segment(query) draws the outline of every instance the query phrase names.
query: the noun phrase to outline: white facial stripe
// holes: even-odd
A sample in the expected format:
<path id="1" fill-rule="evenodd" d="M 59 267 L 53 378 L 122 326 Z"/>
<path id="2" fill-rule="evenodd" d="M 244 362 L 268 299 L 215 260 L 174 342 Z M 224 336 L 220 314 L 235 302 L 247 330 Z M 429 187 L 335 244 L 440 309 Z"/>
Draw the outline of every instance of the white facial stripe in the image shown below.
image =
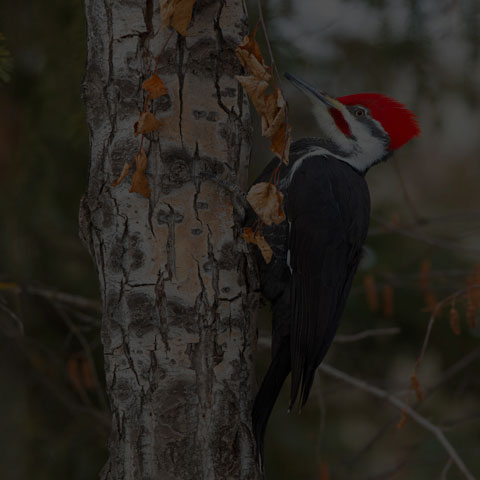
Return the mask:
<path id="1" fill-rule="evenodd" d="M 354 142 L 343 133 L 339 129 L 325 105 L 314 99 L 313 102 L 314 110 L 313 108 L 314 115 L 320 128 L 324 134 L 326 138 L 334 142 L 339 148 L 339 149 L 348 154 L 354 150 Z M 344 116 L 345 117 L 349 112 L 344 106 L 339 109 Z"/>
<path id="2" fill-rule="evenodd" d="M 386 149 L 385 140 L 377 136 L 374 136 L 366 124 L 359 121 L 347 110 L 345 118 L 349 125 L 353 134 L 356 139 L 356 147 L 350 157 L 344 160 L 355 168 L 361 171 L 365 171 L 374 163 L 380 160 L 386 154 Z M 374 122 L 377 128 L 387 136 L 387 135 L 381 123 L 371 117 L 368 118 Z"/>

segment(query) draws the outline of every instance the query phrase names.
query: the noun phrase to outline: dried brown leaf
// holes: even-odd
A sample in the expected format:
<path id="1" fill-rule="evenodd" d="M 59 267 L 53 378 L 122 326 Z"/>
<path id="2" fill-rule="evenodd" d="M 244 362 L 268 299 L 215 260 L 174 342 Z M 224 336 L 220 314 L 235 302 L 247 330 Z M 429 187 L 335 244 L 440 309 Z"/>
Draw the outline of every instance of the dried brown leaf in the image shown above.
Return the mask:
<path id="1" fill-rule="evenodd" d="M 255 39 L 256 29 L 252 35 L 247 35 L 242 42 L 236 49 L 236 53 L 241 63 L 248 72 L 249 76 L 238 76 L 237 78 L 249 96 L 255 108 L 261 117 L 262 131 L 262 135 L 270 139 L 271 143 L 270 148 L 284 163 L 288 165 L 289 159 L 289 152 L 291 136 L 290 131 L 290 127 L 285 124 L 287 123 L 286 110 L 287 106 L 280 89 L 272 84 L 273 92 L 268 94 L 265 93 L 270 84 L 272 77 L 262 57 L 258 44 Z"/>
<path id="2" fill-rule="evenodd" d="M 156 99 L 167 94 L 168 91 L 164 83 L 158 75 L 155 74 L 143 82 L 142 87 L 147 93 L 151 99 Z"/>
<path id="3" fill-rule="evenodd" d="M 272 137 L 285 121 L 286 103 L 281 92 L 277 87 L 265 102 L 267 108 L 262 117 L 262 135 L 268 138 Z"/>
<path id="4" fill-rule="evenodd" d="M 262 55 L 258 44 L 256 40 L 256 34 L 258 29 L 258 25 L 257 25 L 251 35 L 246 35 L 243 40 L 241 44 L 237 48 L 236 50 L 245 51 L 249 54 L 254 56 L 260 63 L 264 63 Z M 243 60 L 241 57 L 240 59 L 241 63 Z M 246 65 L 242 65 L 245 67 L 246 69 Z"/>
<path id="5" fill-rule="evenodd" d="M 422 401 L 424 397 L 424 394 L 417 376 L 415 372 L 411 377 L 410 379 L 411 381 L 411 385 L 416 394 L 418 401 Z"/>
<path id="6" fill-rule="evenodd" d="M 466 316 L 467 325 L 472 329 L 476 328 L 477 322 L 477 309 L 475 305 L 471 290 L 473 289 L 469 288 L 467 293 Z"/>
<path id="7" fill-rule="evenodd" d="M 477 313 L 480 309 L 480 269 L 477 264 L 474 268 L 473 274 L 468 276 L 466 280 L 469 298 L 470 298 L 473 305 Z"/>
<path id="8" fill-rule="evenodd" d="M 80 367 L 82 382 L 85 389 L 89 390 L 93 389 L 94 385 L 93 375 L 92 370 L 90 364 L 85 356 L 82 356 L 80 360 Z"/>
<path id="9" fill-rule="evenodd" d="M 388 284 L 384 286 L 382 291 L 383 303 L 383 316 L 388 318 L 393 316 L 394 312 L 394 290 L 392 286 Z"/>
<path id="10" fill-rule="evenodd" d="M 135 157 L 136 170 L 144 172 L 146 170 L 148 161 L 147 156 L 145 151 L 142 147 L 139 152 L 138 151 Z"/>
<path id="11" fill-rule="evenodd" d="M 363 280 L 363 284 L 367 302 L 369 309 L 373 312 L 378 311 L 379 307 L 379 302 L 377 289 L 374 274 L 366 274 Z"/>
<path id="12" fill-rule="evenodd" d="M 115 186 L 119 185 L 128 174 L 129 171 L 132 165 L 126 162 L 125 162 L 121 173 L 119 177 L 111 184 L 111 186 Z"/>
<path id="13" fill-rule="evenodd" d="M 71 355 L 67 362 L 67 372 L 75 390 L 78 391 L 83 391 L 83 384 L 80 372 L 78 361 L 78 356 L 75 354 Z"/>
<path id="14" fill-rule="evenodd" d="M 419 285 L 421 290 L 423 291 L 427 290 L 430 286 L 430 277 L 431 261 L 427 259 L 423 260 L 420 266 L 419 279 Z"/>
<path id="15" fill-rule="evenodd" d="M 161 17 L 163 25 L 167 27 L 171 26 L 179 33 L 185 37 L 187 34 L 187 30 L 190 24 L 192 17 L 193 7 L 195 3 L 195 0 L 160 0 Z"/>
<path id="16" fill-rule="evenodd" d="M 433 312 L 436 308 L 438 303 L 437 299 L 433 291 L 429 288 L 423 292 L 424 296 L 425 307 L 424 310 L 427 311 Z"/>
<path id="17" fill-rule="evenodd" d="M 261 234 L 257 233 L 257 234 L 253 231 L 251 227 L 244 228 L 243 238 L 248 242 L 257 245 L 261 252 L 264 259 L 267 264 L 271 262 L 273 254 L 271 247 Z"/>
<path id="18" fill-rule="evenodd" d="M 267 81 L 258 78 L 254 76 L 236 76 L 236 78 L 245 90 L 252 101 L 255 108 L 260 115 L 265 112 L 267 107 L 265 103 L 266 99 L 265 92 L 269 85 Z"/>
<path id="19" fill-rule="evenodd" d="M 144 197 L 149 198 L 151 192 L 148 180 L 145 174 L 147 163 L 147 157 L 145 152 L 143 148 L 136 155 L 135 159 L 136 165 L 136 169 L 132 176 L 132 181 L 131 186 L 129 191 L 132 192 L 138 193 L 144 196 Z"/>
<path id="20" fill-rule="evenodd" d="M 283 195 L 274 184 L 264 182 L 260 182 L 251 187 L 247 195 L 247 200 L 255 211 L 259 218 L 267 225 L 282 223 L 286 218 L 282 205 Z"/>
<path id="21" fill-rule="evenodd" d="M 281 158 L 284 164 L 288 165 L 289 161 L 289 152 L 291 140 L 291 130 L 289 126 L 287 129 L 284 122 L 271 138 L 270 150 L 276 154 L 280 158 Z"/>
<path id="22" fill-rule="evenodd" d="M 271 76 L 267 69 L 263 59 L 257 42 L 255 38 L 256 30 L 252 35 L 247 35 L 236 49 L 236 53 L 242 65 L 249 73 L 251 75 L 260 79 L 268 82 L 271 80 Z"/>
<path id="23" fill-rule="evenodd" d="M 454 305 L 453 303 L 450 309 L 449 316 L 450 326 L 452 331 L 455 335 L 459 335 L 461 334 L 460 321 L 460 317 L 458 311 Z"/>
<path id="24" fill-rule="evenodd" d="M 406 423 L 407 419 L 406 410 L 404 407 L 401 411 L 401 417 L 397 425 L 397 429 L 402 429 Z"/>
<path id="25" fill-rule="evenodd" d="M 474 283 L 478 285 L 480 285 L 480 265 L 478 264 L 474 266 Z"/>
<path id="26" fill-rule="evenodd" d="M 328 466 L 326 462 L 322 462 L 320 466 L 320 480 L 330 480 L 330 478 Z"/>
<path id="27" fill-rule="evenodd" d="M 135 136 L 152 132 L 158 130 L 161 124 L 161 122 L 154 117 L 153 113 L 149 112 L 141 112 L 138 120 L 134 125 L 134 132 Z"/>

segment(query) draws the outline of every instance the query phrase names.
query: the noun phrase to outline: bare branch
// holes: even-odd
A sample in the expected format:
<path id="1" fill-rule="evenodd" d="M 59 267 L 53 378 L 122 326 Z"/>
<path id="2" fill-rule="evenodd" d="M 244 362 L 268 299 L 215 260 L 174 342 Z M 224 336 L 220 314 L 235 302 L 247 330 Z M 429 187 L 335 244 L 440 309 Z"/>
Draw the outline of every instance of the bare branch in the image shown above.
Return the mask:
<path id="1" fill-rule="evenodd" d="M 334 343 L 350 343 L 362 340 L 367 338 L 379 336 L 385 336 L 394 335 L 400 333 L 401 329 L 397 327 L 390 327 L 392 328 L 374 329 L 370 329 L 366 330 L 353 334 L 337 334 L 334 339 Z M 270 348 L 271 344 L 271 339 L 263 335 L 258 338 L 257 342 L 257 346 L 263 348 Z"/>
<path id="2" fill-rule="evenodd" d="M 101 306 L 100 302 L 77 295 L 61 292 L 51 289 L 40 287 L 29 286 L 25 288 L 26 292 L 31 294 L 40 296 L 52 301 L 57 301 L 73 307 L 92 310 L 101 314 Z"/>
<path id="3" fill-rule="evenodd" d="M 447 480 L 447 474 L 449 470 L 452 463 L 452 459 L 450 457 L 449 459 L 442 470 L 440 478 L 440 480 Z"/>
<path id="4" fill-rule="evenodd" d="M 386 400 L 404 412 L 417 423 L 433 434 L 446 451 L 452 460 L 467 480 L 475 480 L 473 476 L 446 437 L 440 428 L 432 423 L 412 408 L 405 402 L 383 390 L 360 379 L 351 376 L 327 364 L 321 364 L 319 370 L 328 375 L 343 381 L 377 397 Z"/>
<path id="5" fill-rule="evenodd" d="M 104 389 L 101 384 L 97 373 L 93 356 L 89 343 L 77 327 L 74 322 L 72 322 L 67 312 L 62 308 L 56 305 L 54 306 L 60 317 L 65 323 L 69 329 L 76 337 L 82 347 L 91 372 L 93 381 L 95 386 L 98 399 L 104 410 L 107 410 L 107 403 Z M 83 390 L 82 394 L 88 401 L 88 397 Z"/>
<path id="6" fill-rule="evenodd" d="M 397 163 L 394 158 L 392 163 L 396 174 L 400 184 L 405 202 L 409 209 L 415 221 L 420 224 L 423 222 L 423 217 L 417 209 L 416 204 L 411 198 L 400 170 L 398 163 Z"/>
<path id="7" fill-rule="evenodd" d="M 480 346 L 454 364 L 447 369 L 439 380 L 434 384 L 426 389 L 426 395 L 429 395 L 433 391 L 449 380 L 454 377 L 460 372 L 480 357 Z"/>
<path id="8" fill-rule="evenodd" d="M 467 289 L 461 289 L 449 295 L 439 302 L 438 302 L 433 311 L 430 318 L 421 351 L 416 362 L 415 368 L 415 372 L 417 371 L 422 361 L 427 348 L 432 329 L 436 318 L 440 312 L 443 307 L 451 302 L 452 300 L 467 294 Z M 470 286 L 473 288 L 480 288 L 480 285 L 475 284 Z"/>
<path id="9" fill-rule="evenodd" d="M 377 216 L 372 214 L 371 218 L 380 224 L 385 231 L 375 231 L 371 229 L 368 235 L 370 237 L 387 233 L 398 233 L 404 236 L 417 240 L 422 241 L 430 245 L 455 251 L 465 251 L 475 253 L 479 253 L 480 249 L 476 247 L 472 247 L 467 245 L 462 245 L 460 242 L 436 239 L 414 231 L 412 227 L 402 227 L 394 225 Z"/>
<path id="10" fill-rule="evenodd" d="M 337 334 L 334 340 L 335 343 L 349 343 L 354 342 L 368 338 L 373 337 L 380 336 L 384 336 L 395 335 L 401 332 L 401 329 L 397 327 L 390 328 L 376 329 L 371 329 L 359 332 L 355 334 Z"/>

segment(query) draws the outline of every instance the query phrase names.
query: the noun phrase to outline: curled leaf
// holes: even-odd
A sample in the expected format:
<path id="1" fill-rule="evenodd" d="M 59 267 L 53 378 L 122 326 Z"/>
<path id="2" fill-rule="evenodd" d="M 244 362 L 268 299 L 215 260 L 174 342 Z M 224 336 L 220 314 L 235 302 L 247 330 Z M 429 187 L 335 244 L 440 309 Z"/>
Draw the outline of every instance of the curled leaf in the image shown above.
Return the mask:
<path id="1" fill-rule="evenodd" d="M 155 118 L 155 116 L 150 112 L 141 112 L 138 120 L 134 125 L 134 132 L 135 136 L 152 132 L 159 129 L 161 122 Z"/>
<path id="2" fill-rule="evenodd" d="M 429 288 L 423 292 L 425 305 L 424 311 L 428 311 L 433 312 L 436 310 L 438 304 L 437 299 L 433 291 Z"/>
<path id="3" fill-rule="evenodd" d="M 252 101 L 255 108 L 260 115 L 267 111 L 266 99 L 265 92 L 269 85 L 268 82 L 260 78 L 253 76 L 236 76 L 236 78 L 245 90 Z"/>
<path id="4" fill-rule="evenodd" d="M 262 135 L 271 140 L 270 149 L 287 165 L 291 134 L 290 128 L 287 124 L 287 117 L 286 113 L 287 105 L 279 88 L 272 84 L 272 76 L 262 57 L 258 44 L 255 39 L 256 29 L 252 36 L 247 35 L 235 51 L 240 62 L 250 75 L 236 77 L 250 98 L 262 121 Z M 270 86 L 271 93 L 265 93 Z"/>
<path id="5" fill-rule="evenodd" d="M 193 8 L 196 0 L 160 0 L 161 17 L 163 25 L 167 27 L 171 26 L 179 33 L 185 37 L 187 34 L 187 30 L 190 24 L 192 18 Z"/>
<path id="6" fill-rule="evenodd" d="M 384 317 L 392 317 L 394 313 L 394 290 L 392 286 L 388 284 L 383 287 L 383 313 Z"/>
<path id="7" fill-rule="evenodd" d="M 283 163 L 287 165 L 289 160 L 288 155 L 290 149 L 291 139 L 291 128 L 284 123 L 283 123 L 274 134 L 271 139 L 270 150 L 282 159 Z"/>
<path id="8" fill-rule="evenodd" d="M 136 155 L 135 159 L 136 165 L 136 169 L 132 176 L 132 181 L 131 186 L 129 191 L 132 192 L 138 193 L 142 195 L 147 198 L 149 198 L 151 192 L 148 180 L 145 174 L 145 172 L 147 165 L 147 157 L 145 152 L 143 148 Z"/>
<path id="9" fill-rule="evenodd" d="M 267 264 L 271 262 L 273 254 L 273 252 L 270 246 L 263 236 L 259 233 L 255 234 L 251 227 L 245 227 L 243 235 L 244 240 L 250 243 L 255 244 L 259 248 L 264 259 Z"/>
<path id="10" fill-rule="evenodd" d="M 252 35 L 247 35 L 236 49 L 236 53 L 243 67 L 252 75 L 258 78 L 269 82 L 271 78 L 271 74 L 267 71 L 267 67 L 265 64 L 258 44 L 255 37 L 256 35 L 256 28 Z"/>
<path id="11" fill-rule="evenodd" d="M 151 99 L 156 99 L 168 93 L 168 91 L 164 83 L 158 75 L 155 74 L 143 82 L 142 87 L 147 93 Z"/>
<path id="12" fill-rule="evenodd" d="M 265 182 L 261 182 L 252 186 L 249 191 L 246 198 L 260 219 L 267 225 L 282 223 L 286 218 L 282 205 L 283 195 L 274 184 Z"/>
<path id="13" fill-rule="evenodd" d="M 401 411 L 401 417 L 398 423 L 397 424 L 397 429 L 402 429 L 406 423 L 407 419 L 406 410 L 404 407 Z"/>
<path id="14" fill-rule="evenodd" d="M 469 327 L 473 329 L 476 328 L 477 322 L 477 309 L 474 302 L 473 297 L 471 293 L 471 289 L 469 289 L 467 293 L 466 316 L 467 323 Z"/>
<path id="15" fill-rule="evenodd" d="M 125 162 L 121 173 L 119 177 L 110 185 L 112 186 L 116 186 L 120 184 L 127 175 L 130 169 L 131 166 L 132 165 L 126 162 Z"/>
<path id="16" fill-rule="evenodd" d="M 417 376 L 416 377 L 416 373 L 415 373 L 411 376 L 410 381 L 411 379 L 411 385 L 416 394 L 418 401 L 422 401 L 424 397 L 423 391 Z"/>
<path id="17" fill-rule="evenodd" d="M 460 323 L 460 319 L 458 311 L 454 305 L 452 305 L 450 309 L 449 316 L 450 326 L 452 331 L 455 335 L 459 335 L 461 334 Z"/>
<path id="18" fill-rule="evenodd" d="M 431 261 L 427 259 L 421 262 L 419 276 L 419 285 L 421 290 L 423 291 L 429 289 L 430 285 L 430 279 Z"/>
<path id="19" fill-rule="evenodd" d="M 379 307 L 379 302 L 377 289 L 376 285 L 375 278 L 372 274 L 367 274 L 363 280 L 363 284 L 365 292 L 367 303 L 370 311 L 374 312 L 378 311 Z"/>

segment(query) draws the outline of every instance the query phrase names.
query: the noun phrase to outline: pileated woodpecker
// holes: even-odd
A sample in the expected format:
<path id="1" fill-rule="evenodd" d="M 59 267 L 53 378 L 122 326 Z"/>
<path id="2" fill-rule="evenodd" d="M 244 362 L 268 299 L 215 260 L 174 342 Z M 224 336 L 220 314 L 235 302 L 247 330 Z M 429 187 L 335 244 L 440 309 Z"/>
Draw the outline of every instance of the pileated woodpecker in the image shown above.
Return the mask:
<path id="1" fill-rule="evenodd" d="M 263 469 L 264 435 L 268 420 L 278 395 L 287 376 L 292 373 L 289 411 L 300 394 L 300 409 L 306 403 L 312 385 L 315 372 L 331 344 L 347 301 L 368 229 L 370 212 L 370 198 L 365 176 L 370 167 L 387 159 L 397 149 L 420 133 L 414 114 L 395 100 L 381 94 L 367 93 L 334 98 L 316 89 L 290 74 L 285 74 L 286 78 L 308 95 L 313 103 L 315 116 L 323 134 L 323 138 L 305 138 L 291 144 L 289 166 L 282 164 L 277 171 L 278 159 L 272 160 L 254 183 L 270 181 L 275 173 L 278 187 L 284 196 L 283 205 L 287 219 L 280 225 L 262 226 L 262 234 L 273 250 L 272 261 L 267 264 L 256 248 L 262 293 L 271 303 L 273 312 L 272 333 L 272 360 L 255 400 L 252 417 L 259 464 Z M 246 225 L 253 225 L 257 219 L 251 210 L 246 219 Z"/>

